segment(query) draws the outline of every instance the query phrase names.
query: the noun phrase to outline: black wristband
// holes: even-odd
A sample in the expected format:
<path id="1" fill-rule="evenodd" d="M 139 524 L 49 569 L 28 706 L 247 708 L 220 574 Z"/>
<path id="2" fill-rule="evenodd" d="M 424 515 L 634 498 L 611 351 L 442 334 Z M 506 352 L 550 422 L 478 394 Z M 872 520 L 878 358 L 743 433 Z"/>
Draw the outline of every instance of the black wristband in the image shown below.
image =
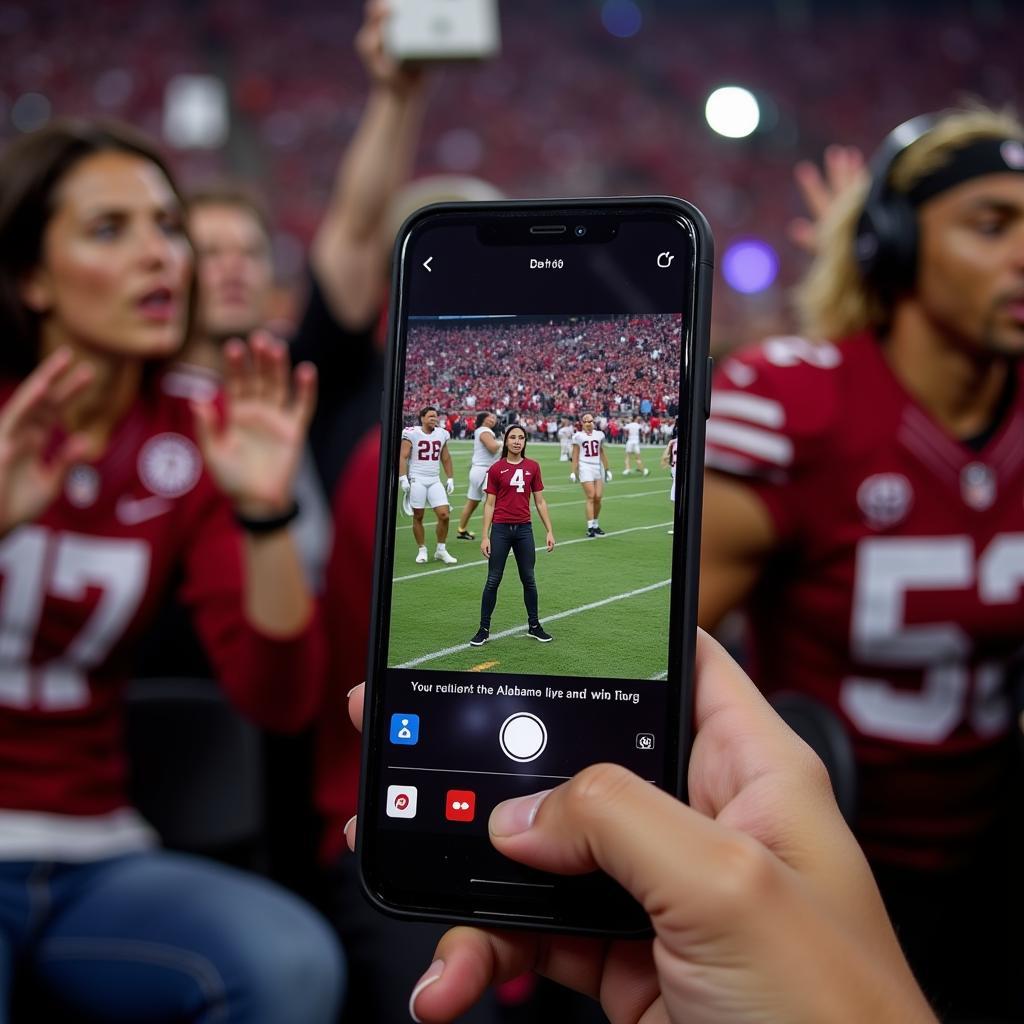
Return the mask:
<path id="1" fill-rule="evenodd" d="M 247 533 L 258 535 L 268 534 L 280 530 L 297 518 L 300 512 L 299 502 L 293 500 L 291 507 L 278 516 L 266 518 L 253 518 L 245 516 L 235 511 L 235 519 L 239 526 Z"/>

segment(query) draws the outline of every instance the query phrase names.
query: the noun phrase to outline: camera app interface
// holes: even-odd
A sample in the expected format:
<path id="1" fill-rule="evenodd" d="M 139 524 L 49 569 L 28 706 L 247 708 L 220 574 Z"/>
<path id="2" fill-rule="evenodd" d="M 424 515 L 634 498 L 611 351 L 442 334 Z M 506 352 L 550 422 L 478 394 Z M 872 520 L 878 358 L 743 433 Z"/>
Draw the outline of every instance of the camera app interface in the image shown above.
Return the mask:
<path id="1" fill-rule="evenodd" d="M 401 394 L 401 429 L 387 458 L 394 477 L 389 632 L 386 640 L 384 828 L 402 828 L 413 818 L 422 829 L 484 835 L 489 810 L 502 798 L 553 786 L 595 761 L 614 760 L 662 784 L 672 741 L 667 723 L 676 452 L 687 416 L 680 399 L 688 264 L 685 231 L 676 223 L 626 225 L 604 244 L 491 247 L 458 230 L 427 232 L 412 241 Z"/>

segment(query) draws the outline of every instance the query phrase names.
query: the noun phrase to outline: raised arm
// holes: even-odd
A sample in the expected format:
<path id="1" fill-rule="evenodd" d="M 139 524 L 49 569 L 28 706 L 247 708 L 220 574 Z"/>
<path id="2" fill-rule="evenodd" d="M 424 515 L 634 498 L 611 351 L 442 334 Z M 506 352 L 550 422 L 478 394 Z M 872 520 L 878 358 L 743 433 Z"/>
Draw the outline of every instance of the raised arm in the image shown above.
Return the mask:
<path id="1" fill-rule="evenodd" d="M 333 314 L 344 327 L 360 330 L 373 320 L 381 304 L 385 280 L 381 262 L 388 240 L 384 238 L 390 201 L 411 172 L 424 106 L 424 74 L 421 68 L 398 63 L 383 50 L 383 26 L 389 14 L 386 4 L 373 0 L 366 5 L 365 20 L 356 38 L 356 49 L 370 78 L 370 92 L 358 128 L 339 166 L 330 202 L 315 236 L 311 252 L 311 265 Z"/>
<path id="2" fill-rule="evenodd" d="M 793 219 L 788 226 L 788 233 L 791 240 L 801 248 L 812 254 L 816 251 L 818 231 L 821 224 L 833 207 L 837 198 L 862 181 L 865 174 L 865 164 L 863 155 L 857 147 L 834 144 L 827 147 L 824 153 L 822 169 L 810 161 L 799 161 L 794 168 L 793 175 L 809 215 Z"/>

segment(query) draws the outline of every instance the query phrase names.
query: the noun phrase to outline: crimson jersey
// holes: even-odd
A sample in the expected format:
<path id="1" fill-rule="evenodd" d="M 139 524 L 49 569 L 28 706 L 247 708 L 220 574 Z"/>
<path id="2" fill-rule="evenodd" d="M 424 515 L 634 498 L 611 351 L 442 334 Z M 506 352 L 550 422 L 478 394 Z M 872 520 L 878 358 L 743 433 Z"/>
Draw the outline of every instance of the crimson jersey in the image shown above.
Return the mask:
<path id="1" fill-rule="evenodd" d="M 38 520 L 15 529 L 0 541 L 0 808 L 77 815 L 102 814 L 125 805 L 121 691 L 131 672 L 133 647 L 158 608 L 173 574 L 181 574 L 181 602 L 187 606 L 219 677 L 237 705 L 264 726 L 297 729 L 318 707 L 323 673 L 323 640 L 316 622 L 296 637 L 285 641 L 260 634 L 243 617 L 242 537 L 228 502 L 206 473 L 194 435 L 191 409 L 165 378 L 150 385 L 116 428 L 100 461 L 71 468 L 61 494 Z M 0 402 L 6 401 L 14 387 L 9 383 L 0 390 Z"/>
<path id="2" fill-rule="evenodd" d="M 544 490 L 540 466 L 533 460 L 525 458 L 515 464 L 502 457 L 488 471 L 485 492 L 496 496 L 493 518 L 493 523 L 523 523 L 531 521 L 530 494 Z"/>
<path id="3" fill-rule="evenodd" d="M 749 602 L 753 676 L 767 692 L 792 688 L 813 695 L 842 716 L 852 734 L 860 772 L 857 832 L 869 855 L 880 862 L 935 868 L 961 860 L 998 811 L 1012 769 L 1011 706 L 1004 680 L 1007 663 L 1024 639 L 1024 381 L 1018 379 L 1013 405 L 979 451 L 952 439 L 902 387 L 889 369 L 878 341 L 864 334 L 832 346 L 793 338 L 773 339 L 726 361 L 716 375 L 707 439 L 707 466 L 742 480 L 766 504 L 781 542 Z"/>
<path id="4" fill-rule="evenodd" d="M 316 744 L 316 803 L 327 824 L 321 854 L 328 864 L 346 852 L 344 824 L 357 811 L 360 764 L 360 738 L 347 713 L 347 692 L 365 679 L 373 590 L 373 565 L 376 518 L 375 502 L 366 500 L 366 494 L 375 494 L 378 486 L 381 433 L 377 426 L 362 438 L 337 481 L 332 501 L 335 528 L 333 546 L 327 568 L 323 616 L 328 624 L 329 668 L 323 713 L 318 717 Z"/>

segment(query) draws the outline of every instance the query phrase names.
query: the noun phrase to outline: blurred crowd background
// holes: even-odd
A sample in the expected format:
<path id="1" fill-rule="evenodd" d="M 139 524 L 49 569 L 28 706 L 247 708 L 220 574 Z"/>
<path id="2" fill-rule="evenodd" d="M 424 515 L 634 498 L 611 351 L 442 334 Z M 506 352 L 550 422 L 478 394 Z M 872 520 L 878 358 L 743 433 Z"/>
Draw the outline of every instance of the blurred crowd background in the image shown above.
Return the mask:
<path id="1" fill-rule="evenodd" d="M 1017 6 L 1008 0 L 846 0 L 517 0 L 501 8 L 502 54 L 490 63 L 447 68 L 431 82 L 430 100 L 415 173 L 454 173 L 480 176 L 513 197 L 671 193 L 695 201 L 714 226 L 718 252 L 713 343 L 719 350 L 788 328 L 786 293 L 804 267 L 803 254 L 786 237 L 786 225 L 802 208 L 791 174 L 795 160 L 817 158 L 832 141 L 872 148 L 889 129 L 908 117 L 975 95 L 996 106 L 1021 102 L 1024 87 Z M 356 0 L 164 0 L 160 2 L 35 0 L 0 4 L 0 142 L 63 114 L 109 115 L 128 120 L 165 141 L 184 185 L 228 174 L 254 181 L 270 199 L 280 293 L 276 312 L 287 320 L 293 308 L 289 286 L 300 278 L 304 252 L 326 204 L 340 153 L 354 131 L 368 90 L 366 75 L 351 47 L 363 10 Z M 744 139 L 727 138 L 712 131 L 704 116 L 711 91 L 727 84 L 749 89 L 760 104 L 760 126 Z"/>
<path id="2" fill-rule="evenodd" d="M 342 826 L 354 809 L 358 750 L 343 707 L 345 691 L 364 677 L 379 442 L 383 286 L 374 220 L 393 196 L 384 194 L 353 250 L 364 287 L 345 290 L 317 259 L 316 231 L 338 214 L 345 157 L 358 129 L 374 118 L 370 76 L 353 43 L 365 15 L 363 0 L 32 0 L 0 0 L 0 148 L 68 115 L 125 120 L 160 141 L 186 195 L 220 181 L 245 182 L 266 201 L 275 275 L 267 325 L 291 340 L 293 356 L 318 360 L 320 405 L 312 426 L 304 512 L 314 509 L 312 591 L 321 585 L 329 648 L 328 695 L 314 718 L 320 737 L 277 738 L 219 723 L 211 746 L 237 767 L 237 789 L 213 792 L 208 779 L 227 777 L 222 764 L 197 763 L 180 771 L 181 734 L 202 745 L 190 723 L 176 734 L 158 686 L 134 694 L 133 771 L 150 755 L 165 770 L 157 800 L 172 812 L 161 827 L 168 846 L 211 852 L 295 890 L 344 925 L 351 989 L 407 993 L 416 975 L 396 979 L 390 958 L 400 940 L 411 970 L 428 962 L 434 939 L 421 934 L 422 950 L 387 933 L 358 897 Z M 501 54 L 491 61 L 437 66 L 426 78 L 425 118 L 416 140 L 414 179 L 450 174 L 478 178 L 512 198 L 663 194 L 685 197 L 707 214 L 717 240 L 711 349 L 719 356 L 762 338 L 796 331 L 789 295 L 809 263 L 807 192 L 794 180 L 794 168 L 838 142 L 870 152 L 900 121 L 974 98 L 994 107 L 1024 108 L 1021 0 L 508 0 L 501 7 Z M 517 328 L 418 328 L 429 357 L 410 370 L 406 418 L 433 402 L 465 432 L 486 409 L 523 414 L 531 438 L 554 437 L 563 419 L 592 408 L 615 441 L 627 416 L 643 415 L 644 442 L 665 444 L 675 417 L 675 383 L 661 352 L 678 342 L 650 317 L 575 320 L 573 329 L 606 352 L 627 336 L 633 345 L 608 355 L 601 386 L 572 379 L 577 337 L 553 322 L 529 328 L 550 343 L 541 365 L 509 372 L 506 358 L 522 341 Z M 519 978 L 479 1020 L 586 1022 L 604 1018 L 566 997 Z M 147 648 L 151 663 L 140 676 L 213 676 L 186 645 L 173 606 Z M 174 824 L 184 783 L 191 780 L 215 808 L 199 842 Z M 196 359 L 191 371 L 209 389 L 222 369 L 219 332 L 208 322 L 201 333 L 215 365 Z M 708 102 L 722 88 L 746 90 L 744 105 L 723 120 Z M 364 160 L 362 181 L 341 199 L 373 192 L 375 160 Z M 229 198 L 227 206 L 262 232 L 262 212 Z M 313 806 L 330 820 L 321 858 L 334 875 L 315 874 L 322 822 Z M 352 995 L 346 1022 L 371 1019 Z M 29 990 L 28 1011 L 14 1020 L 41 1019 Z M 415 106 L 419 94 L 410 86 L 401 104 Z M 744 127 L 734 117 L 757 110 Z"/>

